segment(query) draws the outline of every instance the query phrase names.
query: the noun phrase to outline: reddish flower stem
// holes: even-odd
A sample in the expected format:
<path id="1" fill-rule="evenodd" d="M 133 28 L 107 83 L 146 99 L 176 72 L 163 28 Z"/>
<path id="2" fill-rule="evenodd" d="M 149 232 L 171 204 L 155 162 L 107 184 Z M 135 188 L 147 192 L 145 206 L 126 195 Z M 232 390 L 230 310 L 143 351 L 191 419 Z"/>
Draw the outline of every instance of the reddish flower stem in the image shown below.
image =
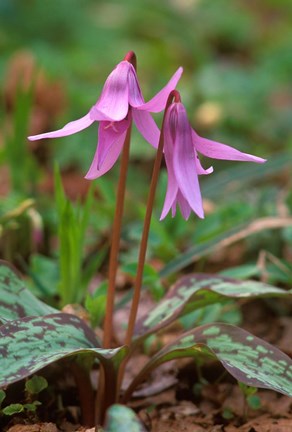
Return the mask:
<path id="1" fill-rule="evenodd" d="M 109 265 L 108 287 L 106 308 L 104 325 L 103 348 L 110 348 L 112 338 L 114 303 L 115 296 L 116 278 L 118 263 L 118 258 L 120 241 L 120 237 L 124 204 L 126 181 L 129 158 L 130 141 L 131 133 L 131 124 L 126 136 L 121 158 L 120 175 L 118 185 L 116 207 L 112 231 L 112 238 Z"/>
<path id="2" fill-rule="evenodd" d="M 108 289 L 104 325 L 103 348 L 110 348 L 112 339 L 113 327 L 113 318 L 117 269 L 118 265 L 118 256 L 119 250 L 122 219 L 124 204 L 125 190 L 129 156 L 131 129 L 131 124 L 126 136 L 121 159 L 120 174 L 118 186 L 116 207 L 112 232 L 112 240 L 109 264 Z M 105 401 L 111 400 L 111 404 L 116 402 L 117 388 L 113 389 L 106 381 L 104 368 L 100 368 L 99 375 L 98 387 L 95 404 L 95 419 L 96 425 L 95 430 L 98 431 L 99 427 L 103 420 L 105 415 L 105 409 L 110 405 L 110 401 L 105 404 Z M 114 376 L 109 379 L 114 379 Z"/>
<path id="3" fill-rule="evenodd" d="M 137 273 L 134 286 L 134 291 L 126 335 L 125 342 L 126 345 L 130 345 L 132 338 L 138 309 L 142 283 L 145 260 L 150 227 L 155 195 L 160 169 L 160 167 L 163 155 L 164 139 L 163 132 L 166 113 L 174 97 L 176 102 L 180 101 L 179 93 L 174 89 L 170 94 L 167 101 L 163 119 L 158 147 L 154 164 L 147 203 L 146 212 L 143 229 L 138 260 Z"/>
<path id="4" fill-rule="evenodd" d="M 163 148 L 164 144 L 163 133 L 161 133 L 158 147 L 154 164 L 153 169 L 145 216 L 143 229 L 141 241 L 140 246 L 138 262 L 137 271 L 136 277 L 134 285 L 134 292 L 130 312 L 125 342 L 126 345 L 130 345 L 131 343 L 140 298 L 144 267 L 149 233 L 154 201 L 156 189 L 160 168 L 161 163 L 163 155 Z"/>
<path id="5" fill-rule="evenodd" d="M 116 280 L 116 276 L 118 265 L 118 256 L 119 252 L 121 228 L 124 205 L 126 182 L 129 158 L 132 121 L 126 135 L 121 158 L 120 173 L 118 185 L 116 206 L 112 232 L 112 239 L 109 263 L 108 289 L 104 325 L 103 348 L 110 348 L 112 339 L 113 327 L 113 320 Z M 95 416 L 96 424 L 96 431 L 98 430 L 98 426 L 103 420 L 105 415 L 105 411 L 110 404 L 115 402 L 117 397 L 117 389 L 115 377 L 107 377 L 109 381 L 113 379 L 115 383 L 113 389 L 112 383 L 106 383 L 105 371 L 101 367 L 97 393 L 96 396 Z M 130 62 L 136 70 L 136 56 L 132 51 L 125 56 L 124 60 Z"/>
<path id="6" fill-rule="evenodd" d="M 112 232 L 112 239 L 109 263 L 108 289 L 105 316 L 104 327 L 103 348 L 110 348 L 111 344 L 113 329 L 113 319 L 114 305 L 116 281 L 116 276 L 118 264 L 118 258 L 120 241 L 120 237 L 124 204 L 126 182 L 129 158 L 129 154 L 131 134 L 131 124 L 128 129 L 123 148 L 121 160 L 120 175 L 118 185 L 116 207 Z M 125 56 L 124 60 L 128 61 L 136 68 L 136 55 L 131 51 Z"/>
<path id="7" fill-rule="evenodd" d="M 89 373 L 77 362 L 73 361 L 70 366 L 72 372 L 74 376 L 79 395 L 81 412 L 82 420 L 82 424 L 85 426 L 92 427 L 94 424 L 94 394 L 91 383 Z"/>
<path id="8" fill-rule="evenodd" d="M 104 422 L 107 409 L 112 405 L 118 401 L 117 387 L 117 383 L 118 375 L 116 370 L 113 364 L 108 363 L 106 367 L 102 366 L 100 367 L 99 376 L 100 374 L 99 382 L 99 386 L 104 389 L 103 394 L 98 390 L 96 401 L 95 420 L 95 428 L 96 432 L 100 431 L 100 427 Z"/>
<path id="9" fill-rule="evenodd" d="M 164 140 L 164 136 L 163 132 L 166 113 L 174 98 L 176 102 L 180 102 L 180 94 L 174 89 L 169 95 L 164 113 L 158 147 L 154 164 L 150 186 L 142 235 L 140 247 L 136 277 L 134 287 L 134 292 L 131 306 L 128 324 L 125 340 L 125 345 L 130 346 L 132 341 L 139 303 L 141 291 L 146 254 L 151 220 L 155 195 L 163 154 Z M 120 388 L 127 359 L 122 364 L 120 368 L 118 384 Z"/>

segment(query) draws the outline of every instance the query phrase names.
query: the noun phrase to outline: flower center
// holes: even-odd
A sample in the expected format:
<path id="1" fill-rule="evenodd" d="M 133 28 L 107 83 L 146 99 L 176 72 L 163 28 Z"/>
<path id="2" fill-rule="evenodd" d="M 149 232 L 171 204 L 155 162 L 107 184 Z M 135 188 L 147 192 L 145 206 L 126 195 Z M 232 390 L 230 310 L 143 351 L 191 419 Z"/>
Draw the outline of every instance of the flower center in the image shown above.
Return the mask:
<path id="1" fill-rule="evenodd" d="M 115 132 L 117 133 L 119 132 L 118 129 L 117 130 L 115 123 L 117 123 L 113 121 L 111 122 L 110 122 L 106 125 L 104 126 L 104 130 L 106 130 L 110 128 Z"/>

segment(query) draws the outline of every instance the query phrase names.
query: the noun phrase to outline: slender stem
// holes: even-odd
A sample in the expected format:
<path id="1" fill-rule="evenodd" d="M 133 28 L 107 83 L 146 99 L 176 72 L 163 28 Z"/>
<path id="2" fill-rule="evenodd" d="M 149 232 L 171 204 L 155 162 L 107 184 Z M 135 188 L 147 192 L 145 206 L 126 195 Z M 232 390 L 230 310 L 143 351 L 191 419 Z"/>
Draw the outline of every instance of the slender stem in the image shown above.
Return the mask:
<path id="1" fill-rule="evenodd" d="M 116 276 L 118 265 L 118 258 L 122 220 L 124 205 L 126 182 L 129 159 L 132 121 L 127 131 L 122 153 L 118 186 L 116 206 L 112 232 L 112 239 L 109 263 L 108 289 L 104 325 L 103 348 L 110 348 L 111 344 L 113 329 L 113 320 L 116 280 Z M 95 416 L 96 424 L 96 432 L 98 428 L 98 424 L 102 422 L 104 418 L 106 409 L 110 404 L 115 402 L 117 398 L 117 380 L 115 380 L 114 387 L 114 393 L 111 383 L 112 377 L 107 375 L 107 377 L 104 369 L 100 367 L 100 376 L 96 398 Z M 131 51 L 125 56 L 124 60 L 130 62 L 136 70 L 136 60 L 135 53 Z"/>
<path id="2" fill-rule="evenodd" d="M 95 402 L 95 418 L 96 432 L 98 432 L 98 427 L 101 423 L 101 420 L 103 415 L 102 410 L 103 406 L 103 402 L 106 391 L 105 378 L 105 374 L 104 369 L 100 364 L 99 369 L 98 390 L 97 390 Z"/>
<path id="3" fill-rule="evenodd" d="M 103 346 L 105 348 L 110 348 L 112 336 L 114 304 L 114 299 L 116 280 L 116 276 L 118 264 L 118 256 L 119 250 L 122 219 L 123 212 L 127 172 L 129 159 L 129 155 L 131 131 L 131 125 L 128 129 L 122 153 L 117 195 L 116 207 L 112 232 L 112 239 L 109 263 L 109 270 L 107 299 L 105 316 Z"/>
<path id="4" fill-rule="evenodd" d="M 146 255 L 149 232 L 154 201 L 156 189 L 163 153 L 163 146 L 164 144 L 163 135 L 161 132 L 159 144 L 154 164 L 150 186 L 143 229 L 138 260 L 137 272 L 135 281 L 134 286 L 134 290 L 131 308 L 128 323 L 127 331 L 125 341 L 126 346 L 131 344 L 131 342 L 140 298 L 144 267 Z"/>
<path id="5" fill-rule="evenodd" d="M 180 100 L 179 93 L 174 90 L 169 95 L 164 113 L 158 147 L 154 164 L 150 186 L 142 235 L 138 260 L 137 272 L 134 287 L 134 292 L 130 312 L 126 336 L 125 339 L 125 345 L 131 345 L 132 338 L 140 299 L 144 267 L 151 220 L 155 195 L 163 153 L 164 141 L 164 125 L 166 113 L 174 97 L 178 103 Z M 120 367 L 118 385 L 120 387 L 122 380 L 127 360 L 126 358 Z"/>
<path id="6" fill-rule="evenodd" d="M 89 373 L 77 362 L 72 362 L 71 366 L 71 370 L 74 376 L 75 380 L 78 390 L 80 402 L 82 420 L 82 424 L 85 426 L 92 427 L 94 424 L 94 394 L 91 383 Z"/>
<path id="7" fill-rule="evenodd" d="M 117 402 L 118 397 L 117 392 L 117 380 L 118 376 L 116 368 L 114 368 L 113 364 L 107 363 L 107 365 L 102 365 L 100 368 L 100 384 L 105 390 L 103 394 L 97 393 L 96 403 L 95 422 L 96 427 L 95 428 L 97 432 L 99 430 L 99 426 L 103 424 L 105 417 L 106 412 L 109 407 L 113 404 Z"/>
<path id="8" fill-rule="evenodd" d="M 128 129 L 123 148 L 121 161 L 120 174 L 118 185 L 117 198 L 112 234 L 112 239 L 109 263 L 108 291 L 105 315 L 104 327 L 103 348 L 110 348 L 112 338 L 113 326 L 114 299 L 116 280 L 116 276 L 118 264 L 118 258 L 120 241 L 120 237 L 125 195 L 126 182 L 129 158 L 129 154 L 131 134 L 131 123 Z M 123 60 L 130 62 L 136 70 L 136 56 L 133 51 L 129 51 Z"/>
<path id="9" fill-rule="evenodd" d="M 148 239 L 155 195 L 163 153 L 164 141 L 164 125 L 166 113 L 173 99 L 180 100 L 178 92 L 174 90 L 170 94 L 167 101 L 163 119 L 158 147 L 154 164 L 147 203 L 146 212 L 143 229 L 138 260 L 137 273 L 134 286 L 134 293 L 129 318 L 125 342 L 126 345 L 130 345 L 132 338 L 138 309 L 142 283 L 144 266 L 145 262 Z"/>
<path id="10" fill-rule="evenodd" d="M 112 239 L 109 264 L 108 290 L 104 325 L 103 348 L 110 348 L 111 344 L 113 329 L 113 318 L 115 294 L 116 278 L 118 263 L 118 258 L 121 228 L 125 194 L 126 180 L 128 167 L 131 133 L 131 124 L 128 129 L 123 148 L 121 160 L 120 173 L 118 185 L 117 198 L 115 213 L 112 232 Z M 104 418 L 105 410 L 109 405 L 105 403 L 111 395 L 112 389 L 109 394 L 109 384 L 106 380 L 104 369 L 101 366 L 100 370 L 97 394 L 96 393 L 95 415 L 96 425 L 101 424 Z M 98 426 L 95 427 L 96 431 L 98 430 Z M 112 403 L 116 402 L 112 399 Z M 108 377 L 110 381 L 112 379 Z"/>

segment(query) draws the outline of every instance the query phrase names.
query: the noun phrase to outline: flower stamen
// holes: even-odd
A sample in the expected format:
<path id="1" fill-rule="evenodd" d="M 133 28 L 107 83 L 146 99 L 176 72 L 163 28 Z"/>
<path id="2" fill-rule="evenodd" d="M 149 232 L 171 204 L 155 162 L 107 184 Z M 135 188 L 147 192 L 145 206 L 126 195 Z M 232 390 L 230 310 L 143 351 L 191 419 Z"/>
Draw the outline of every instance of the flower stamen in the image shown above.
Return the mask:
<path id="1" fill-rule="evenodd" d="M 113 122 L 109 122 L 108 124 L 104 126 L 104 130 L 106 130 L 110 128 L 115 132 L 117 133 L 119 132 L 115 125 L 116 122 L 112 121 Z"/>

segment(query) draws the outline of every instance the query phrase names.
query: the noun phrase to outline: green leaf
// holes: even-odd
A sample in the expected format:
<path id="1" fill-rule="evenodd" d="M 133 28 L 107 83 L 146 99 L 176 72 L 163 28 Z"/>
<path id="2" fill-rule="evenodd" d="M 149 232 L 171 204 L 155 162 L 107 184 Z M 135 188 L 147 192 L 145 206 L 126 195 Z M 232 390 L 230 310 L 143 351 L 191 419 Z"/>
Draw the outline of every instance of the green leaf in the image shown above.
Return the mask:
<path id="1" fill-rule="evenodd" d="M 44 377 L 35 375 L 25 383 L 25 388 L 27 392 L 33 395 L 40 393 L 40 392 L 48 387 L 48 383 L 47 381 Z"/>
<path id="2" fill-rule="evenodd" d="M 259 396 L 254 394 L 255 395 L 249 395 L 247 398 L 247 402 L 250 408 L 252 408 L 254 410 L 260 409 L 261 407 L 261 400 Z"/>
<path id="3" fill-rule="evenodd" d="M 30 258 L 30 266 L 25 270 L 30 277 L 33 283 L 34 292 L 38 293 L 42 296 L 48 297 L 52 297 L 56 296 L 57 292 L 57 286 L 59 279 L 59 273 L 58 264 L 56 260 L 40 254 L 33 254 Z"/>
<path id="4" fill-rule="evenodd" d="M 107 411 L 106 422 L 104 432 L 146 432 L 146 430 L 136 415 L 133 410 L 125 406 L 116 404 L 111 406 Z"/>
<path id="5" fill-rule="evenodd" d="M 168 325 L 179 317 L 181 317 L 195 310 L 214 303 L 223 301 L 227 298 L 238 298 L 280 296 L 291 294 L 291 290 L 287 291 L 260 282 L 252 281 L 243 281 L 224 277 L 217 275 L 202 274 L 198 273 L 185 276 L 178 280 L 170 289 L 165 297 L 149 312 L 137 320 L 135 327 L 135 336 L 136 342 L 150 334 L 159 330 Z"/>
<path id="6" fill-rule="evenodd" d="M 91 187 L 88 193 L 84 204 L 82 205 L 79 203 L 75 206 L 66 198 L 62 183 L 60 172 L 55 166 L 55 181 L 56 199 L 58 218 L 58 233 L 60 244 L 59 260 L 60 276 L 60 281 L 58 288 L 61 299 L 63 305 L 70 303 L 77 303 L 81 301 L 87 287 L 88 279 L 93 275 L 89 270 L 84 281 L 83 277 L 83 252 L 85 240 L 85 235 L 89 220 L 91 207 L 93 202 L 93 188 Z"/>
<path id="7" fill-rule="evenodd" d="M 28 317 L 10 322 L 0 327 L 0 338 L 1 342 L 0 349 L 0 386 L 3 387 L 27 377 L 53 362 L 68 356 L 76 354 L 91 354 L 98 358 L 104 368 L 106 376 L 113 380 L 117 369 L 127 352 L 127 347 L 122 347 L 111 349 L 106 349 L 96 348 L 100 345 L 93 331 L 82 320 L 75 316 L 63 313 L 49 315 L 42 317 Z"/>
<path id="8" fill-rule="evenodd" d="M 226 408 L 225 407 L 222 413 L 223 418 L 227 420 L 232 420 L 230 419 L 234 418 L 234 415 L 232 411 L 230 410 L 232 409 Z"/>
<path id="9" fill-rule="evenodd" d="M 231 325 L 221 324 L 210 324 L 202 326 L 185 333 L 154 355 L 134 380 L 125 394 L 126 401 L 134 389 L 141 381 L 145 377 L 155 368 L 161 364 L 174 359 L 185 357 L 195 357 L 201 354 L 215 356 L 235 379 L 249 386 L 270 389 L 277 391 L 288 396 L 292 396 L 292 362 L 291 358 L 276 348 L 266 342 L 242 329 Z"/>
<path id="10" fill-rule="evenodd" d="M 89 312 L 90 322 L 93 328 L 101 324 L 104 317 L 106 308 L 107 286 L 108 285 L 106 281 L 103 281 L 93 294 L 87 294 L 85 301 L 85 309 Z"/>
<path id="11" fill-rule="evenodd" d="M 39 401 L 35 401 L 31 403 L 24 404 L 24 409 L 27 411 L 31 412 L 35 412 L 38 406 L 39 406 L 43 404 Z"/>
<path id="12" fill-rule="evenodd" d="M 252 387 L 245 384 L 241 382 L 238 383 L 238 384 L 244 396 L 247 397 L 251 395 L 253 395 L 257 392 L 257 388 L 256 387 Z"/>
<path id="13" fill-rule="evenodd" d="M 244 279 L 261 276 L 260 275 L 260 269 L 258 265 L 254 264 L 244 264 L 239 266 L 226 269 L 220 272 L 221 275 L 227 277 L 233 278 Z"/>
<path id="14" fill-rule="evenodd" d="M 2 409 L 3 414 L 10 416 L 15 414 L 20 413 L 24 411 L 24 406 L 21 404 L 17 403 L 15 404 L 11 404 L 6 407 Z"/>
<path id="15" fill-rule="evenodd" d="M 10 264 L 0 260 L 0 320 L 14 320 L 18 318 L 22 318 L 28 316 L 38 316 L 47 315 L 58 311 L 57 310 L 47 305 L 36 298 L 29 290 L 25 288 L 25 284 Z"/>
<path id="16" fill-rule="evenodd" d="M 151 265 L 145 264 L 143 271 L 143 280 L 142 285 L 147 286 L 147 290 L 149 290 L 153 297 L 155 301 L 159 300 L 163 297 L 164 291 L 159 274 Z M 128 274 L 134 278 L 136 277 L 138 265 L 136 261 L 133 263 L 129 263 L 122 266 L 122 271 L 127 274 Z"/>

